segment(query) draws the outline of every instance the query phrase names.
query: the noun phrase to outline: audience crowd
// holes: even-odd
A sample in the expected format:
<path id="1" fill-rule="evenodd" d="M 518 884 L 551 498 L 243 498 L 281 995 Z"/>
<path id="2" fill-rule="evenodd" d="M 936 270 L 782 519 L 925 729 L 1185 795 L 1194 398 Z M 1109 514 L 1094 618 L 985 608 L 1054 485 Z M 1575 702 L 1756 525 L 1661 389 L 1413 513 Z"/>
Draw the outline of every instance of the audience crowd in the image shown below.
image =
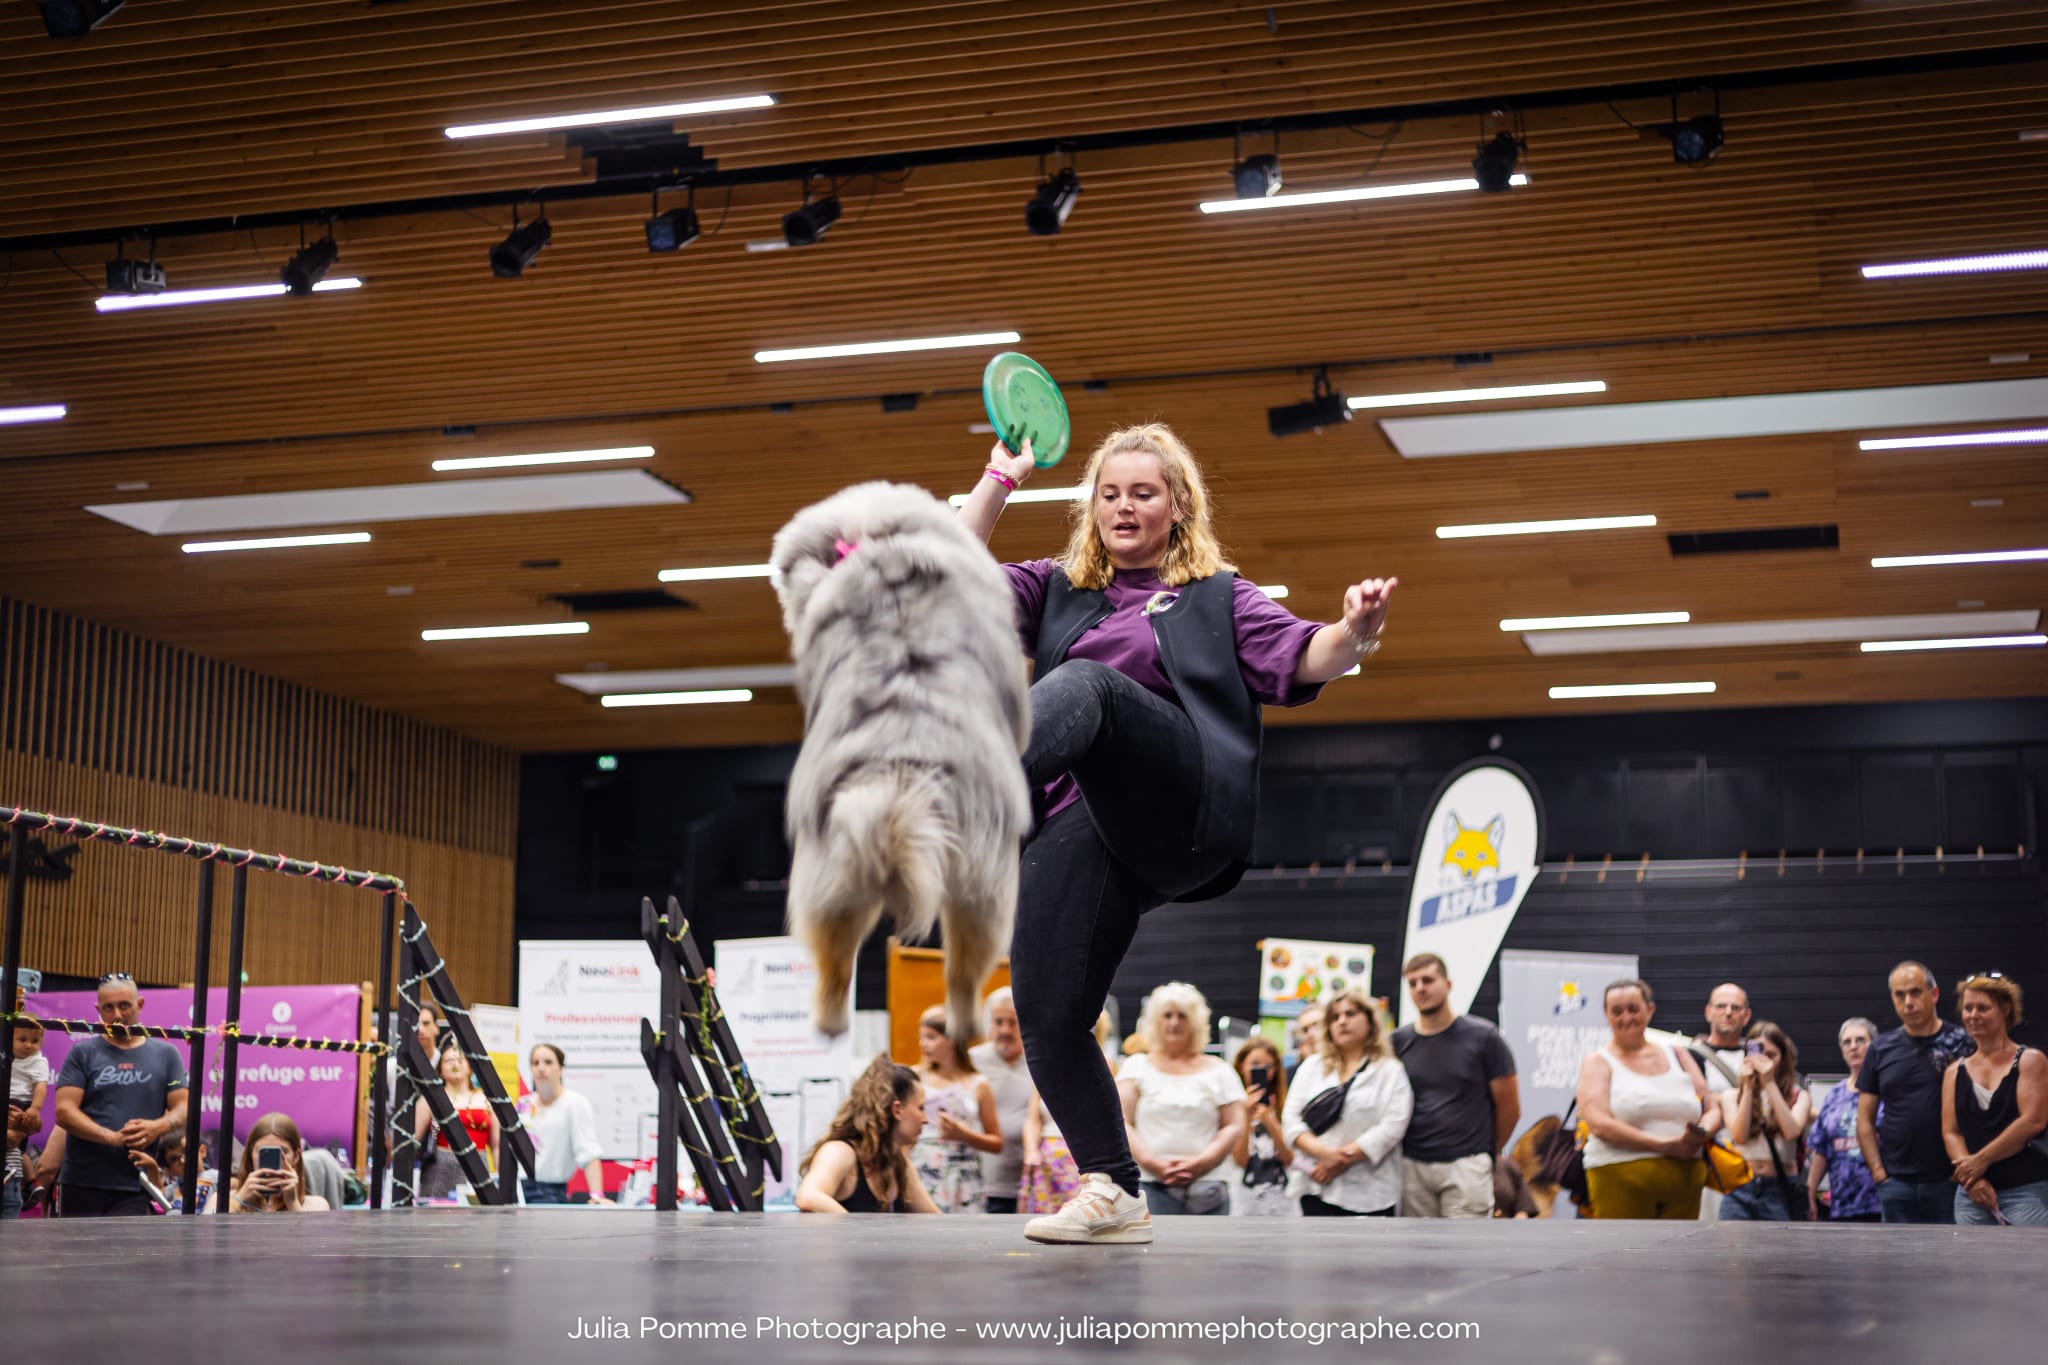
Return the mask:
<path id="1" fill-rule="evenodd" d="M 1836 1033 L 1846 1079 L 1816 1094 L 1785 1029 L 1753 1015 L 1747 991 L 1728 982 L 1709 993 L 1705 1031 L 1689 1038 L 1653 1028 L 1656 994 L 1644 980 L 1615 980 L 1601 995 L 1609 1040 L 1583 1060 L 1572 1108 L 1517 1135 L 1523 1114 L 1513 1052 L 1491 1023 L 1452 1011 L 1450 974 L 1440 957 L 1421 953 L 1402 968 L 1416 1022 L 1392 1029 L 1383 1002 L 1352 988 L 1304 1009 L 1283 1044 L 1255 1034 L 1224 1058 L 1210 1052 L 1210 1005 L 1195 986 L 1171 981 L 1151 991 L 1114 1072 L 1130 1145 L 1153 1216 L 1530 1218 L 1549 1214 L 1562 1189 L 1583 1217 L 2048 1225 L 2048 1056 L 2013 1039 L 2024 1017 L 2021 987 L 1994 970 L 1971 975 L 1956 988 L 1956 1022 L 1941 1017 L 1941 988 L 1924 964 L 1902 961 L 1887 977 L 1897 1028 L 1850 1017 Z M 875 1059 L 801 1165 L 796 1204 L 803 1212 L 1042 1213 L 1058 1209 L 1082 1180 L 1026 1064 L 1014 1000 L 1005 987 L 984 1002 L 984 1042 L 962 1051 L 936 1008 L 920 1019 L 920 1067 Z M 78 1036 L 55 1074 L 42 1054 L 43 1026 L 17 1020 L 7 1115 L 4 1218 L 51 1210 L 73 1218 L 178 1210 L 186 1168 L 187 1076 L 176 1048 L 148 1037 Z M 307 1146 L 289 1114 L 270 1113 L 233 1152 L 226 1206 L 232 1214 L 315 1212 L 341 1206 L 350 1176 L 329 1152 Z M 519 1102 L 538 1155 L 526 1202 L 561 1203 L 580 1174 L 593 1202 L 606 1202 L 592 1106 L 565 1084 L 563 1051 L 543 1042 L 529 1055 L 535 1088 Z M 497 1119 L 430 1012 L 418 1027 L 471 1143 L 494 1155 Z M 423 1197 L 446 1196 L 462 1179 L 445 1134 L 431 1143 L 425 1103 L 417 1113 Z M 117 972 L 101 979 L 96 1010 L 106 1025 L 139 1023 L 145 1000 L 133 979 Z M 211 1132 L 197 1153 L 201 1209 L 216 1210 Z M 45 1096 L 54 1098 L 55 1128 L 41 1131 Z M 1111 1023 L 1102 1015 L 1095 1040 L 1108 1051 Z"/>

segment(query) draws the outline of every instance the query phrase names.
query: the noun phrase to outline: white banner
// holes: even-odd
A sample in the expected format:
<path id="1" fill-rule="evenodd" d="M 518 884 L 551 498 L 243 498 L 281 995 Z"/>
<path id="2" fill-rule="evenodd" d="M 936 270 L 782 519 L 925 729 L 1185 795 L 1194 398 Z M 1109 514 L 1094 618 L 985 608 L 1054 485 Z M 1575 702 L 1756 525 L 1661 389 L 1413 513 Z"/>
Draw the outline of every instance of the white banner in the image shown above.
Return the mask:
<path id="1" fill-rule="evenodd" d="M 625 1161 L 652 1154 L 642 1151 L 642 1116 L 655 1114 L 655 1087 L 639 1051 L 641 1021 L 659 1018 L 659 975 L 651 952 L 640 939 L 588 941 L 520 941 L 519 1036 L 526 1053 L 541 1042 L 557 1045 L 566 1056 L 565 1086 L 583 1095 L 593 1105 L 604 1158 Z"/>
<path id="2" fill-rule="evenodd" d="M 1452 983 L 1451 1008 L 1458 1013 L 1468 1012 L 1508 928 L 1540 869 L 1543 843 L 1541 810 L 1526 772 L 1506 760 L 1484 759 L 1466 764 L 1447 777 L 1425 819 L 1413 865 L 1403 962 L 1425 951 L 1444 960 Z M 1405 990 L 1398 991 L 1402 1023 L 1415 1023 L 1417 1010 Z"/>
<path id="3" fill-rule="evenodd" d="M 871 1058 L 856 1054 L 851 1031 L 832 1039 L 812 1028 L 812 1001 L 817 975 L 810 953 L 792 937 L 721 939 L 715 945 L 719 1002 L 751 1077 L 762 1093 L 783 1150 L 784 1181 L 767 1176 L 766 1204 L 790 1206 L 797 1177 L 796 1165 L 827 1128 L 852 1083 Z"/>
<path id="4" fill-rule="evenodd" d="M 1356 988 L 1370 993 L 1374 947 L 1363 944 L 1270 938 L 1260 942 L 1261 957 L 1258 1012 L 1261 1018 L 1294 1018 L 1310 1004 L 1320 1002 L 1346 989 Z"/>
<path id="5" fill-rule="evenodd" d="M 1563 1118 L 1573 1098 L 1582 1059 L 1609 1040 L 1601 997 L 1608 982 L 1637 976 L 1639 959 L 1634 955 L 1504 950 L 1500 955 L 1501 999 L 1499 1029 L 1516 1057 L 1522 1112 L 1516 1138 L 1544 1116 Z M 1553 1208 L 1553 1218 L 1577 1217 L 1569 1198 L 1560 1194 Z"/>

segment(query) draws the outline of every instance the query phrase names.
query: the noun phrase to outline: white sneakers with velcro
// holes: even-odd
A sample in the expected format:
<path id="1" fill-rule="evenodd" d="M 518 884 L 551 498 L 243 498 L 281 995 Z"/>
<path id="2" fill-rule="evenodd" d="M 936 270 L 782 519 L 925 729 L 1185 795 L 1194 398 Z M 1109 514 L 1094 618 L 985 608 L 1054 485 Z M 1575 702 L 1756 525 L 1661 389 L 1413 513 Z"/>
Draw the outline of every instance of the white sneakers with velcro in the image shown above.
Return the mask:
<path id="1" fill-rule="evenodd" d="M 1085 1176 L 1081 1187 L 1057 1213 L 1034 1218 L 1025 1225 L 1026 1239 L 1042 1243 L 1144 1244 L 1153 1241 L 1152 1225 L 1144 1199 L 1127 1193 L 1105 1174 L 1091 1173 Z"/>

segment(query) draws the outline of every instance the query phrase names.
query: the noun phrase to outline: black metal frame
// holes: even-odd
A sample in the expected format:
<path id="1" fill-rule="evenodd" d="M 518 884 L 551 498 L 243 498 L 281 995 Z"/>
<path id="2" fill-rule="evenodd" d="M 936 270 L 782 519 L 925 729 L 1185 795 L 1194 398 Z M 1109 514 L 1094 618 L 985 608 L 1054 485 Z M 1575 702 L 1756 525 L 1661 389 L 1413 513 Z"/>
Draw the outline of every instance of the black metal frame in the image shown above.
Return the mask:
<path id="1" fill-rule="evenodd" d="M 658 914 L 651 898 L 643 898 L 641 932 L 657 962 L 660 975 L 660 1024 L 642 1020 L 641 1052 L 657 1085 L 656 1209 L 671 1211 L 677 1207 L 675 1153 L 679 1142 L 688 1153 L 713 1210 L 760 1212 L 764 1202 L 763 1165 L 781 1179 L 783 1166 L 780 1143 L 718 1003 L 704 962 L 675 897 L 668 897 L 666 914 Z"/>

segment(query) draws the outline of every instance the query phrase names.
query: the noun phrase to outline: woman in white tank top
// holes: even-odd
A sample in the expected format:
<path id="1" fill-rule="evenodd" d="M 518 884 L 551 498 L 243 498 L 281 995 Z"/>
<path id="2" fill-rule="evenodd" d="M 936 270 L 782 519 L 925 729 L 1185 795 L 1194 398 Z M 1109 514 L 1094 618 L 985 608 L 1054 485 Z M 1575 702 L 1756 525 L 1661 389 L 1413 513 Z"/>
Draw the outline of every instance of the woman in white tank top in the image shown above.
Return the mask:
<path id="1" fill-rule="evenodd" d="M 1703 1149 L 1706 1136 L 1721 1123 L 1697 1064 L 1684 1050 L 1650 1044 L 1644 1035 L 1654 1011 L 1654 997 L 1645 982 L 1624 979 L 1608 986 L 1603 999 L 1612 1039 L 1583 1061 L 1576 1102 L 1591 1133 L 1584 1150 L 1592 1218 L 1696 1219 L 1704 1176 Z"/>

